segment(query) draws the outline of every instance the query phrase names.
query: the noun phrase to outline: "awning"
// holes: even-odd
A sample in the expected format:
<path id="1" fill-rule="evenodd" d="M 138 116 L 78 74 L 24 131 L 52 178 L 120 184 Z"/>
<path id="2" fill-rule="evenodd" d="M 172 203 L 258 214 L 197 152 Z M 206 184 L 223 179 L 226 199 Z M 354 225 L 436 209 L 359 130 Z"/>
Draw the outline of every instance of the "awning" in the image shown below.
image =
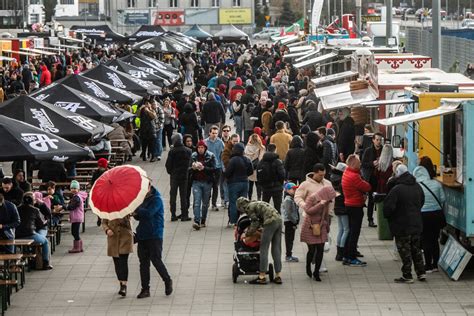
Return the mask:
<path id="1" fill-rule="evenodd" d="M 348 107 L 359 106 L 365 102 L 376 100 L 377 96 L 376 92 L 373 89 L 369 88 L 367 89 L 363 89 L 334 94 L 323 97 L 321 97 L 321 103 L 324 110 L 331 110 Z"/>
<path id="2" fill-rule="evenodd" d="M 312 45 L 306 45 L 302 46 L 290 47 L 289 50 L 291 53 L 305 51 L 313 50 L 316 47 Z"/>
<path id="3" fill-rule="evenodd" d="M 300 62 L 306 59 L 317 55 L 321 50 L 320 48 L 315 49 L 317 50 L 309 51 L 304 52 L 307 53 L 306 55 L 299 57 L 295 59 L 295 62 Z"/>
<path id="4" fill-rule="evenodd" d="M 1 56 L 0 57 L 0 61 L 8 61 L 6 62 L 16 61 L 16 59 L 11 57 Z"/>
<path id="5" fill-rule="evenodd" d="M 41 55 L 38 55 L 40 54 L 27 52 L 21 51 L 4 50 L 3 50 L 1 52 L 5 53 L 9 53 L 23 55 L 36 57 Z"/>
<path id="6" fill-rule="evenodd" d="M 368 107 L 378 107 L 382 105 L 386 105 L 405 104 L 409 104 L 414 102 L 414 100 L 409 98 L 403 98 L 399 99 L 381 100 L 372 101 L 361 103 L 361 106 Z"/>
<path id="7" fill-rule="evenodd" d="M 48 51 L 41 50 L 37 49 L 27 48 L 19 48 L 22 50 L 28 52 L 35 53 L 43 55 L 51 56 L 52 55 L 56 55 L 56 53 Z"/>
<path id="8" fill-rule="evenodd" d="M 381 125 L 388 126 L 402 124 L 430 118 L 454 113 L 460 110 L 461 106 L 462 100 L 452 100 L 452 99 L 447 102 L 442 103 L 442 105 L 436 109 L 424 111 L 403 115 L 388 118 L 384 119 L 375 120 L 375 122 Z"/>
<path id="9" fill-rule="evenodd" d="M 298 69 L 299 68 L 301 68 L 313 65 L 327 61 L 337 56 L 337 54 L 335 53 L 329 53 L 318 57 L 303 61 L 299 63 L 294 64 L 293 66 Z"/>
<path id="10" fill-rule="evenodd" d="M 299 36 L 295 36 L 297 35 L 284 39 L 283 39 L 279 42 L 283 45 L 284 45 L 295 42 L 299 40 Z"/>
<path id="11" fill-rule="evenodd" d="M 85 41 L 83 40 L 70 37 L 58 37 L 61 39 L 67 41 L 80 43 L 84 43 Z"/>
<path id="12" fill-rule="evenodd" d="M 350 82 L 343 82 L 345 83 L 324 87 L 314 89 L 315 96 L 320 98 L 326 96 L 350 91 Z"/>
<path id="13" fill-rule="evenodd" d="M 305 41 L 300 41 L 302 42 L 297 42 L 286 45 L 288 48 L 293 47 L 305 45 L 307 45 L 307 42 Z"/>
<path id="14" fill-rule="evenodd" d="M 322 84 L 334 81 L 349 78 L 358 75 L 358 73 L 356 72 L 350 71 L 346 71 L 344 72 L 317 78 L 311 79 L 311 81 L 317 85 L 320 84 Z"/>
<path id="15" fill-rule="evenodd" d="M 72 45 L 60 44 L 50 44 L 53 46 L 68 48 L 75 49 L 79 49 L 82 47 Z"/>
<path id="16" fill-rule="evenodd" d="M 286 58 L 291 58 L 300 57 L 305 55 L 309 52 L 307 51 L 299 51 L 301 52 L 297 52 L 286 54 L 282 57 Z"/>

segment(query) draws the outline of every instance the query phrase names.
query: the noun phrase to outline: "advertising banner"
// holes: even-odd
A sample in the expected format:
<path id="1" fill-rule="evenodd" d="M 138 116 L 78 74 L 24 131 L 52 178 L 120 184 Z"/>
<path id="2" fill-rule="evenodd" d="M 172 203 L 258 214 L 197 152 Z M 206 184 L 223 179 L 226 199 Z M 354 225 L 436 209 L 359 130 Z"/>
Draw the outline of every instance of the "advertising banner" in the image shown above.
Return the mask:
<path id="1" fill-rule="evenodd" d="M 145 25 L 150 24 L 150 14 L 149 10 L 139 10 L 135 9 L 131 10 L 127 9 L 120 12 L 119 10 L 119 14 L 118 18 L 119 24 L 124 25 Z"/>
<path id="2" fill-rule="evenodd" d="M 231 9 L 219 9 L 219 24 L 251 24 L 252 22 L 252 12 L 251 8 L 233 8 Z"/>
<path id="3" fill-rule="evenodd" d="M 219 24 L 219 8 L 194 8 L 185 10 L 186 16 L 186 25 L 192 25 L 196 24 L 201 25 L 215 25 Z"/>
<path id="4" fill-rule="evenodd" d="M 154 21 L 153 25 L 172 26 L 177 26 L 184 25 L 185 20 L 184 17 L 184 10 L 179 10 L 181 11 L 155 11 L 153 14 Z"/>
<path id="5" fill-rule="evenodd" d="M 315 0 L 313 5 L 311 19 L 311 34 L 316 34 L 317 32 L 317 27 L 319 26 L 322 9 L 324 0 Z"/>

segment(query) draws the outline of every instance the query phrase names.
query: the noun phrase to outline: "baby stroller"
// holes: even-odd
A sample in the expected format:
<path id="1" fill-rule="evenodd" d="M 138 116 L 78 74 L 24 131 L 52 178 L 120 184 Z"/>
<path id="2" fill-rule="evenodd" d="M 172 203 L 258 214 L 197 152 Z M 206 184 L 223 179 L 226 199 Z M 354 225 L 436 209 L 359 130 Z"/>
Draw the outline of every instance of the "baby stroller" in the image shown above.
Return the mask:
<path id="1" fill-rule="evenodd" d="M 250 218 L 246 215 L 242 215 L 237 222 L 235 230 L 235 238 L 234 245 L 235 251 L 233 256 L 234 262 L 232 270 L 233 283 L 236 283 L 239 275 L 257 275 L 259 272 L 260 257 L 259 246 L 260 242 L 245 243 L 242 237 L 248 227 L 250 226 L 251 222 Z M 273 265 L 270 262 L 267 273 L 271 282 L 274 278 L 274 270 Z"/>

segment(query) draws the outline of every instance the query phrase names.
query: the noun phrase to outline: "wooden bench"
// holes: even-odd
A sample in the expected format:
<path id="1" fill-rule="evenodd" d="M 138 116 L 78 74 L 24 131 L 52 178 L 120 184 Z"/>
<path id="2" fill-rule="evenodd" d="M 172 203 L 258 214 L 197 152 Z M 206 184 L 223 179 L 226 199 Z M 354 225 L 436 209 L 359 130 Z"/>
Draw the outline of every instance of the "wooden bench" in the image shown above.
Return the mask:
<path id="1" fill-rule="evenodd" d="M 11 290 L 13 286 L 17 287 L 18 282 L 15 280 L 1 279 L 0 282 L 0 294 L 2 302 L 2 315 L 4 315 L 7 309 L 11 304 L 11 299 L 10 301 L 11 295 Z"/>

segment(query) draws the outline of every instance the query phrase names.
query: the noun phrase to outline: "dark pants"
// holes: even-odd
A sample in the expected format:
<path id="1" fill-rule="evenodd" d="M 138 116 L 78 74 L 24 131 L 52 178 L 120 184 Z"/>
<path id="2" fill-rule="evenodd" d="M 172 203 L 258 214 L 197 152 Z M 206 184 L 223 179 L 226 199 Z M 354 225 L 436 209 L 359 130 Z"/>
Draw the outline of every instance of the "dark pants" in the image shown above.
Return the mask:
<path id="1" fill-rule="evenodd" d="M 220 180 L 222 176 L 222 168 L 221 170 L 220 168 L 215 170 L 213 183 L 212 184 L 212 205 L 214 208 L 217 204 L 218 194 L 219 194 Z M 221 192 L 221 197 L 223 200 L 223 192 Z"/>
<path id="2" fill-rule="evenodd" d="M 285 230 L 285 236 L 286 256 L 291 258 L 292 254 L 293 244 L 295 235 L 296 227 L 296 225 L 289 221 L 285 221 L 287 222 L 284 222 Z"/>
<path id="3" fill-rule="evenodd" d="M 179 189 L 180 202 L 181 212 L 181 217 L 188 217 L 188 209 L 189 207 L 187 193 L 188 187 L 188 183 L 187 179 L 176 179 L 172 176 L 170 179 L 170 210 L 172 216 L 176 216 L 176 201 L 178 190 Z"/>
<path id="4" fill-rule="evenodd" d="M 265 202 L 269 203 L 271 198 L 273 201 L 273 202 L 275 209 L 279 212 L 277 213 L 282 213 L 280 212 L 282 201 L 282 190 L 279 190 L 275 191 L 263 191 L 262 194 L 262 200 Z"/>
<path id="5" fill-rule="evenodd" d="M 412 261 L 414 266 L 417 277 L 425 273 L 425 269 L 421 247 L 421 239 L 420 235 L 410 235 L 408 236 L 395 236 L 395 240 L 398 251 L 402 262 L 402 266 L 401 270 L 404 278 L 412 278 L 411 270 L 412 272 Z"/>
<path id="6" fill-rule="evenodd" d="M 369 222 L 373 222 L 374 205 L 374 201 L 373 194 L 375 192 L 369 192 L 368 196 L 367 213 L 367 218 Z"/>
<path id="7" fill-rule="evenodd" d="M 322 244 L 308 244 L 308 250 L 306 258 L 306 264 L 307 274 L 309 275 L 311 272 L 311 264 L 313 261 L 313 258 L 315 263 L 315 268 L 313 274 L 314 275 L 319 275 L 319 271 L 321 267 L 322 262 L 324 253 L 324 243 L 320 243 Z"/>
<path id="8" fill-rule="evenodd" d="M 80 229 L 81 223 L 71 223 L 71 233 L 74 238 L 75 242 L 76 241 L 80 240 Z"/>
<path id="9" fill-rule="evenodd" d="M 437 268 L 438 261 L 440 256 L 439 241 L 440 231 L 444 223 L 444 216 L 442 211 L 433 211 L 429 212 L 422 212 L 423 225 L 422 242 L 423 251 L 425 260 L 425 264 L 427 269 Z"/>
<path id="10" fill-rule="evenodd" d="M 142 144 L 142 148 L 141 157 L 145 159 L 148 157 L 147 154 L 153 157 L 155 156 L 155 142 L 156 142 L 155 138 L 151 137 L 152 138 L 142 138 L 141 140 Z"/>
<path id="11" fill-rule="evenodd" d="M 137 248 L 140 266 L 140 275 L 141 279 L 142 289 L 149 289 L 150 279 L 150 261 L 156 269 L 163 281 L 167 282 L 171 279 L 164 264 L 162 260 L 162 248 L 163 240 L 157 239 L 152 240 L 144 240 L 138 241 L 138 244 Z"/>
<path id="12" fill-rule="evenodd" d="M 127 281 L 128 279 L 128 260 L 129 254 L 120 254 L 119 257 L 113 257 L 113 260 L 118 281 Z"/>
<path id="13" fill-rule="evenodd" d="M 262 198 L 262 192 L 261 188 L 257 183 L 256 181 L 249 181 L 249 187 L 248 196 L 249 200 L 252 200 L 253 190 L 254 185 L 255 185 L 257 193 L 257 200 L 261 200 Z"/>
<path id="14" fill-rule="evenodd" d="M 245 130 L 244 133 L 244 138 L 243 140 L 244 144 L 248 144 L 247 143 L 250 137 L 253 133 L 253 130 Z"/>
<path id="15" fill-rule="evenodd" d="M 347 212 L 349 217 L 349 235 L 348 239 L 346 243 L 346 253 L 345 257 L 351 260 L 356 259 L 357 249 L 358 242 L 360 234 L 363 217 L 364 215 L 362 207 L 346 207 Z"/>
<path id="16" fill-rule="evenodd" d="M 172 145 L 171 138 L 173 134 L 173 126 L 170 124 L 166 125 L 164 125 L 162 136 L 162 140 L 163 148 L 166 148 L 166 140 L 168 140 L 168 146 L 170 146 Z"/>

